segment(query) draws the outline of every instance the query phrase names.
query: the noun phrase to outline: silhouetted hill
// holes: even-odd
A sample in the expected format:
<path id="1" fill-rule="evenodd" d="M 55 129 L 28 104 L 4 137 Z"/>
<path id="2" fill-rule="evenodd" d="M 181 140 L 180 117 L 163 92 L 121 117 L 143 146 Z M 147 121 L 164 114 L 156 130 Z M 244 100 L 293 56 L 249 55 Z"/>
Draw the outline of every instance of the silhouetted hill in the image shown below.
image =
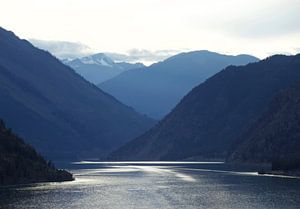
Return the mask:
<path id="1" fill-rule="evenodd" d="M 122 104 L 87 81 L 47 52 L 33 47 L 30 43 L 25 40 L 21 40 L 12 33 L 0 28 L 0 117 L 4 119 L 9 127 L 22 136 L 41 153 L 52 159 L 83 157 L 97 157 L 117 147 L 147 130 L 154 124 L 153 120 L 139 114 L 132 109 Z"/>
<path id="2" fill-rule="evenodd" d="M 179 54 L 169 58 L 162 62 L 154 64 L 146 68 L 131 70 L 123 73 L 118 76 L 97 86 L 115 97 L 125 104 L 132 107 L 137 111 L 148 115 L 153 118 L 160 119 L 172 110 L 175 106 L 182 98 L 186 94 L 194 87 L 204 81 L 211 76 L 220 71 L 228 65 L 241 65 L 257 61 L 259 60 L 252 56 L 247 55 L 229 56 L 202 50 Z"/>
<path id="3" fill-rule="evenodd" d="M 300 89 L 300 82 L 298 84 L 279 93 L 271 102 L 268 109 L 258 121 L 239 138 L 240 143 L 235 148 L 228 160 L 232 162 L 263 163 L 273 163 L 273 170 L 281 170 L 300 169 Z M 298 64 L 300 63 L 297 59 Z"/>
<path id="4" fill-rule="evenodd" d="M 175 160 L 191 158 L 225 158 L 228 150 L 239 135 L 249 128 L 251 124 L 259 118 L 266 109 L 273 96 L 281 90 L 289 86 L 300 79 L 300 55 L 292 56 L 285 56 L 277 55 L 258 62 L 239 67 L 231 66 L 228 67 L 191 91 L 176 107 L 176 108 L 152 129 L 136 139 L 128 143 L 119 149 L 112 153 L 111 158 L 116 159 L 128 160 L 132 159 L 137 160 Z"/>
<path id="5" fill-rule="evenodd" d="M 19 184 L 38 182 L 53 181 L 69 181 L 73 180 L 72 174 L 71 174 L 64 170 L 57 170 L 51 162 L 47 162 L 30 146 L 25 144 L 22 139 L 15 135 L 10 130 L 6 128 L 2 120 L 0 120 L 0 185 Z"/>
<path id="6" fill-rule="evenodd" d="M 64 60 L 63 62 L 68 65 L 87 80 L 95 84 L 98 84 L 110 79 L 116 76 L 125 71 L 137 68 L 142 68 L 146 66 L 142 65 L 144 64 L 138 63 L 133 64 L 124 62 L 118 63 L 115 62 L 111 59 L 105 54 L 101 53 L 96 54 L 71 60 Z"/>

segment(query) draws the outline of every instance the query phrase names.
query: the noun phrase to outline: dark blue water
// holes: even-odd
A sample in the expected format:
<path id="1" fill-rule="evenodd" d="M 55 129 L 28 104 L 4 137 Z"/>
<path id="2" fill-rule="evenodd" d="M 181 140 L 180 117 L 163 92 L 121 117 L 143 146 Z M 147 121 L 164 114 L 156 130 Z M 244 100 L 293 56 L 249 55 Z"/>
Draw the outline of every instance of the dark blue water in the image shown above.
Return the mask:
<path id="1" fill-rule="evenodd" d="M 89 209 L 99 208 L 108 209 L 121 209 L 134 208 L 138 209 L 147 208 L 173 208 L 220 208 L 224 209 L 231 208 L 255 209 L 266 208 L 282 208 L 286 209 L 291 208 L 300 208 L 300 179 L 257 175 L 255 172 L 248 172 L 247 169 L 235 169 L 224 164 L 214 163 L 174 163 L 170 162 L 148 163 L 141 162 L 129 163 L 91 163 L 84 162 L 65 166 L 75 174 L 76 180 L 72 182 L 35 184 L 19 187 L 0 188 L 0 208 L 25 208 L 48 209 L 52 208 Z"/>

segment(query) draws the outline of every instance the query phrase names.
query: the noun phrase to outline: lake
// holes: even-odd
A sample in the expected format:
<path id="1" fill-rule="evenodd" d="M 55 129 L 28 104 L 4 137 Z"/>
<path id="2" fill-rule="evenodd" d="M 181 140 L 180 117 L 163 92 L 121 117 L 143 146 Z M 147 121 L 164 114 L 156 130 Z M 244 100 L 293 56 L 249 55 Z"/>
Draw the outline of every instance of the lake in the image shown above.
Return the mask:
<path id="1" fill-rule="evenodd" d="M 111 163 L 106 162 L 78 162 L 80 163 L 63 164 L 59 165 L 71 171 L 75 176 L 76 180 L 72 182 L 54 183 L 43 183 L 21 186 L 0 188 L 0 208 L 19 209 L 23 208 L 44 209 L 56 208 L 61 209 L 134 209 L 156 209 L 160 208 L 167 209 L 187 208 L 192 209 L 204 208 L 223 209 L 236 208 L 240 209 L 281 208 L 300 208 L 300 179 L 283 177 L 267 176 L 258 175 L 257 173 L 245 168 L 237 169 L 222 163 L 214 162 L 118 162 Z"/>

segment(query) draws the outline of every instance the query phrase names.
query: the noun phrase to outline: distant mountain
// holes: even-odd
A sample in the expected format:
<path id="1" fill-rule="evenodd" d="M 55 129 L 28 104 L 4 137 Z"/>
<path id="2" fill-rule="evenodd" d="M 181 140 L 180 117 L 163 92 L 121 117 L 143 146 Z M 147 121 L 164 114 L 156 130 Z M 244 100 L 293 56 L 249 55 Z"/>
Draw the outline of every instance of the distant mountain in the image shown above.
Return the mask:
<path id="1" fill-rule="evenodd" d="M 234 150 L 228 160 L 232 162 L 263 163 L 273 163 L 273 169 L 287 170 L 292 169 L 300 169 L 300 89 L 300 82 L 298 84 L 279 93 L 271 102 L 265 114 L 244 133 L 241 136 L 239 140 L 240 144 L 236 145 Z M 300 59 L 294 61 L 300 63 Z"/>
<path id="2" fill-rule="evenodd" d="M 141 63 L 137 63 L 133 64 L 124 62 L 118 63 L 116 63 L 110 58 L 106 55 L 102 53 L 92 55 L 88 56 L 71 60 L 62 60 L 64 63 L 68 65 L 87 80 L 95 84 L 99 84 L 116 76 L 125 71 L 132 69 L 146 67 Z"/>
<path id="3" fill-rule="evenodd" d="M 72 174 L 68 173 L 67 171 L 61 170 L 57 170 L 51 162 L 47 162 L 30 146 L 25 144 L 22 139 L 15 135 L 10 130 L 5 127 L 4 122 L 0 119 L 0 185 L 20 184 L 37 182 L 54 181 L 68 181 L 73 180 Z"/>
<path id="4" fill-rule="evenodd" d="M 100 88 L 118 99 L 125 104 L 132 107 L 137 111 L 156 119 L 160 119 L 168 113 L 181 99 L 188 92 L 194 87 L 229 65 L 241 65 L 257 61 L 259 60 L 253 56 L 245 55 L 231 56 L 205 51 L 193 51 L 195 52 L 182 53 L 169 58 L 162 62 L 154 64 L 146 68 L 131 70 L 120 75 L 99 85 Z"/>
<path id="5" fill-rule="evenodd" d="M 249 64 L 245 66 L 230 66 L 209 79 L 205 82 L 192 90 L 176 107 L 176 108 L 153 128 L 144 134 L 120 148 L 110 155 L 112 159 L 125 160 L 176 160 L 192 158 L 193 159 L 224 159 L 227 155 L 228 151 L 238 136 L 250 127 L 252 123 L 258 119 L 266 109 L 273 96 L 281 90 L 289 86 L 300 79 L 300 54 L 295 56 L 283 56 L 277 55 L 256 63 Z"/>
<path id="6" fill-rule="evenodd" d="M 25 40 L 21 40 L 12 33 L 0 28 L 0 118 L 4 119 L 9 127 L 26 139 L 26 142 L 34 146 L 39 152 L 52 159 L 92 157 L 98 157 L 102 154 L 106 153 L 142 133 L 153 125 L 154 121 L 137 113 L 132 109 L 122 104 L 112 97 L 105 93 L 95 86 L 85 80 L 71 69 L 47 52 L 33 47 L 30 43 Z"/>

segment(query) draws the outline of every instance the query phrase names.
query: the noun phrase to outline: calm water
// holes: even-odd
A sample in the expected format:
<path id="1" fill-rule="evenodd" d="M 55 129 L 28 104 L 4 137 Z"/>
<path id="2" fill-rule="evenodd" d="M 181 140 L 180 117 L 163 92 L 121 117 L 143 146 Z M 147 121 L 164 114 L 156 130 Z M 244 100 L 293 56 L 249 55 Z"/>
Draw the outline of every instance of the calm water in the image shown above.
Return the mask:
<path id="1" fill-rule="evenodd" d="M 26 208 L 46 209 L 57 208 L 88 209 L 101 208 L 105 209 L 150 208 L 173 208 L 220 208 L 224 209 L 231 208 L 245 209 L 250 208 L 282 208 L 286 209 L 291 208 L 300 208 L 300 179 L 265 176 L 260 176 L 253 172 L 240 171 L 238 172 L 224 164 L 214 163 L 173 163 L 169 162 L 161 163 L 93 163 L 83 162 L 78 164 L 68 165 L 63 165 L 75 174 L 76 180 L 72 182 L 36 184 L 24 187 L 0 188 L 0 208 Z"/>

